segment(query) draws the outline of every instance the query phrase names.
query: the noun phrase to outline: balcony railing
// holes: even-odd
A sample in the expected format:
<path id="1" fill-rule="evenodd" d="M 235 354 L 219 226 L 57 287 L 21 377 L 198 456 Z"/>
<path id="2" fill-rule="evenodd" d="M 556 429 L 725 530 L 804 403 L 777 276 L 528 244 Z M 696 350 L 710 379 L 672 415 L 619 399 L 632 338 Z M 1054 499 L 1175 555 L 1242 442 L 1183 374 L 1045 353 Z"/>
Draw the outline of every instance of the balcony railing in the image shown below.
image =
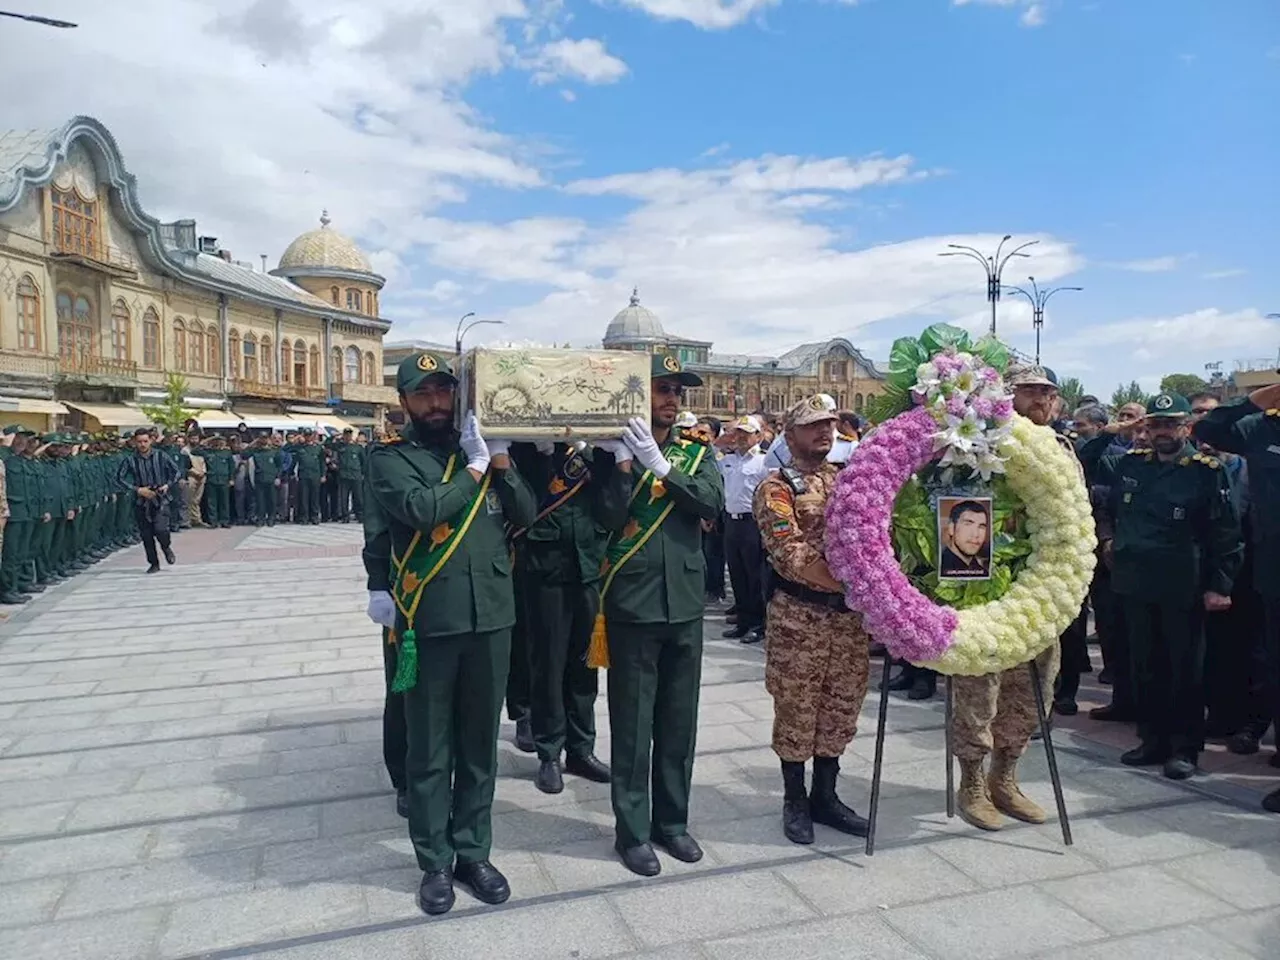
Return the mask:
<path id="1" fill-rule="evenodd" d="M 131 380 L 136 381 L 138 377 L 138 362 L 111 358 L 84 353 L 73 353 L 57 357 L 58 372 L 64 375 L 79 376 L 88 376 Z"/>
<path id="2" fill-rule="evenodd" d="M 0 373 L 41 377 L 52 377 L 57 369 L 57 358 L 47 354 L 8 350 L 0 350 Z"/>
<path id="3" fill-rule="evenodd" d="M 242 396 L 287 400 L 303 400 L 323 402 L 328 399 L 324 388 L 284 383 L 280 384 L 262 382 L 235 377 L 231 382 L 230 394 Z"/>
<path id="4" fill-rule="evenodd" d="M 114 246 L 100 244 L 72 236 L 73 237 L 55 237 L 51 252 L 53 257 L 72 261 L 91 268 L 104 268 L 111 274 L 136 276 L 139 271 L 139 263 L 133 256 Z"/>
<path id="5" fill-rule="evenodd" d="M 334 394 L 344 401 L 362 403 L 393 405 L 397 404 L 398 396 L 395 388 L 386 386 L 345 382 L 334 383 Z"/>

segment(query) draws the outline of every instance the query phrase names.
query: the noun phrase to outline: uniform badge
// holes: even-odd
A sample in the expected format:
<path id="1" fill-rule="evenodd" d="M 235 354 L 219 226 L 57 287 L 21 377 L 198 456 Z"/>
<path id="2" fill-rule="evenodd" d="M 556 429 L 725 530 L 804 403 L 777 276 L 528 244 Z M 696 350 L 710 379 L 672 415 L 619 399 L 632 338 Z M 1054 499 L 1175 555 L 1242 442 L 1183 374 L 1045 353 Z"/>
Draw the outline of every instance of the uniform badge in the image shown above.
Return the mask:
<path id="1" fill-rule="evenodd" d="M 815 395 L 809 399 L 807 404 L 810 409 L 816 411 L 825 411 L 825 405 L 821 396 Z"/>
<path id="2" fill-rule="evenodd" d="M 499 515 L 502 511 L 502 504 L 497 491 L 490 489 L 486 494 L 486 511 L 487 515 Z"/>
<path id="3" fill-rule="evenodd" d="M 676 357 L 668 355 L 663 362 L 664 369 L 671 373 L 677 373 L 681 372 L 681 368 L 679 360 Z"/>
<path id="4" fill-rule="evenodd" d="M 1185 508 L 1181 507 L 1173 507 L 1173 520 L 1184 520 L 1186 516 Z"/>
<path id="5" fill-rule="evenodd" d="M 417 368 L 423 372 L 431 372 L 438 369 L 438 363 L 434 357 L 429 354 L 422 354 L 418 359 L 416 363 Z"/>
<path id="6" fill-rule="evenodd" d="M 564 467 L 564 474 L 570 480 L 576 481 L 582 476 L 586 468 L 585 462 L 580 456 L 574 455 L 566 463 Z"/>
<path id="7" fill-rule="evenodd" d="M 1127 504 L 1132 502 L 1132 492 L 1125 492 L 1122 498 L 1123 502 Z"/>
<path id="8" fill-rule="evenodd" d="M 1154 404 L 1155 408 L 1161 410 L 1167 410 L 1173 407 L 1174 401 L 1172 397 L 1166 394 L 1163 394 L 1156 398 Z"/>

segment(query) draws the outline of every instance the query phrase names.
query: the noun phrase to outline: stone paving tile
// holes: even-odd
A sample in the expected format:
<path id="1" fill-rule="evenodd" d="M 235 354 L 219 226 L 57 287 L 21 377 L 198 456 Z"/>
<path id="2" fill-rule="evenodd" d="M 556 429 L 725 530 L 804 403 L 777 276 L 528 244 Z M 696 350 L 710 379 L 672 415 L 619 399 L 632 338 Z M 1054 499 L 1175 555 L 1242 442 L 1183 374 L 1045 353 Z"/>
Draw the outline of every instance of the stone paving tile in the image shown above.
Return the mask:
<path id="1" fill-rule="evenodd" d="M 979 885 L 927 847 L 913 847 L 881 853 L 869 860 L 861 850 L 849 855 L 831 855 L 778 868 L 777 873 L 807 901 L 823 913 L 830 915 L 862 912 L 935 899 L 976 891 Z"/>
<path id="2" fill-rule="evenodd" d="M 1276 954 L 1251 954 L 1225 943 L 1196 927 L 1182 927 L 1072 948 L 1036 955 L 1037 960 L 1160 960 L 1263 960 Z"/>
<path id="3" fill-rule="evenodd" d="M 99 918 L 88 918 L 71 921 L 60 921 L 17 928 L 0 929 L 0 957 L 28 960 L 137 960 L 151 954 L 165 921 L 165 910 L 158 908 L 113 914 L 106 924 Z"/>
<path id="4" fill-rule="evenodd" d="M 939 856 L 986 887 L 1000 887 L 1032 880 L 1042 880 L 1093 872 L 1097 867 L 1089 858 L 1076 849 L 1063 846 L 1060 835 L 1056 834 L 1056 825 L 1049 824 L 1039 828 L 1019 827 L 993 835 L 979 836 L 967 833 L 934 848 Z"/>
<path id="5" fill-rule="evenodd" d="M 126 867 L 76 874 L 57 911 L 58 919 L 105 913 L 190 900 L 202 899 L 252 888 L 258 860 L 257 850 L 243 850 L 168 860 L 152 860 Z"/>
<path id="6" fill-rule="evenodd" d="M 1186 858 L 1161 865 L 1161 869 L 1242 909 L 1262 909 L 1280 905 L 1280 844 L 1273 843 L 1249 849 L 1228 850 Z"/>
<path id="7" fill-rule="evenodd" d="M 1130 934 L 1186 923 L 1211 919 L 1235 912 L 1237 908 L 1210 894 L 1177 880 L 1153 866 L 1139 866 L 1043 883 L 1039 888 L 1065 903 L 1083 916 L 1114 934 Z"/>
<path id="8" fill-rule="evenodd" d="M 1280 941 L 1280 907 L 1260 911 L 1252 910 L 1220 920 L 1201 923 L 1197 925 L 1219 941 L 1224 941 L 1259 958 L 1266 958 L 1275 953 L 1277 945 Z"/>
<path id="9" fill-rule="evenodd" d="M 51 919 L 55 905 L 66 889 L 68 882 L 66 878 L 57 877 L 13 883 L 0 884 L 0 927 L 19 926 L 42 923 Z"/>
<path id="10" fill-rule="evenodd" d="M 48 803 L 35 807 L 21 807 L 0 811 L 0 840 L 6 840 L 54 833 L 62 827 L 75 806 L 75 802 L 61 801 L 54 803 Z"/>
<path id="11" fill-rule="evenodd" d="M 0 808 L 41 805 L 47 803 L 123 794 L 130 790 L 139 777 L 138 770 L 123 770 L 98 772 L 92 774 L 55 776 L 38 779 L 25 779 L 7 783 L 0 793 Z"/>
<path id="12" fill-rule="evenodd" d="M 773 930 L 757 931 L 749 935 L 709 941 L 701 949 L 714 960 L 777 960 L 784 957 L 794 957 L 806 960 L 927 960 L 926 956 L 880 919 L 876 917 L 843 917 L 788 926 Z"/>

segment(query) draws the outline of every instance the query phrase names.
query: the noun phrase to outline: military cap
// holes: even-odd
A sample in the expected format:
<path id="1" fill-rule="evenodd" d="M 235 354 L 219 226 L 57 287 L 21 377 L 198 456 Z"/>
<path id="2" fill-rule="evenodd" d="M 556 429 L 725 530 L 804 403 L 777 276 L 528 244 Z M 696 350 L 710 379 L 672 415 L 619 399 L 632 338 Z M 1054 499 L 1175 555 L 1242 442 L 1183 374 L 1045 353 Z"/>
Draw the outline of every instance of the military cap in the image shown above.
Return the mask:
<path id="1" fill-rule="evenodd" d="M 1160 393 L 1150 399 L 1146 405 L 1146 416 L 1154 418 L 1178 418 L 1190 415 L 1192 411 L 1189 403 L 1181 394 L 1169 393 Z"/>
<path id="2" fill-rule="evenodd" d="M 697 422 L 696 416 L 690 411 L 683 411 L 678 416 L 675 423 L 676 428 L 687 429 L 696 426 Z"/>
<path id="3" fill-rule="evenodd" d="M 51 432 L 43 435 L 41 439 L 43 444 L 52 444 L 61 442 L 59 433 Z"/>
<path id="4" fill-rule="evenodd" d="M 820 393 L 797 402 L 784 414 L 784 428 L 807 425 L 823 421 L 834 422 L 839 419 L 833 404 L 828 404 L 829 399 Z"/>
<path id="5" fill-rule="evenodd" d="M 18 434 L 21 429 L 19 425 L 14 424 L 10 425 L 6 425 L 2 431 L 4 435 L 13 435 Z"/>
<path id="6" fill-rule="evenodd" d="M 651 378 L 656 379 L 662 378 L 675 380 L 685 386 L 700 386 L 704 383 L 699 376 L 684 369 L 679 358 L 672 354 L 663 352 L 653 354 L 651 361 Z"/>
<path id="7" fill-rule="evenodd" d="M 735 420 L 731 429 L 753 434 L 761 432 L 762 426 L 760 419 L 753 415 L 746 415 Z"/>
<path id="8" fill-rule="evenodd" d="M 1010 387 L 1027 386 L 1057 386 L 1056 382 L 1043 367 L 1033 364 L 1017 363 L 1009 366 L 1004 378 L 1006 385 Z"/>
<path id="9" fill-rule="evenodd" d="M 435 352 L 416 352 L 405 358 L 399 365 L 397 372 L 397 390 L 402 393 L 410 393 L 416 391 L 428 378 L 437 377 L 456 385 L 457 379 L 452 364 L 446 356 Z"/>
<path id="10" fill-rule="evenodd" d="M 18 429 L 17 434 L 19 436 L 29 437 L 38 436 L 38 432 L 27 427 L 23 426 Z"/>

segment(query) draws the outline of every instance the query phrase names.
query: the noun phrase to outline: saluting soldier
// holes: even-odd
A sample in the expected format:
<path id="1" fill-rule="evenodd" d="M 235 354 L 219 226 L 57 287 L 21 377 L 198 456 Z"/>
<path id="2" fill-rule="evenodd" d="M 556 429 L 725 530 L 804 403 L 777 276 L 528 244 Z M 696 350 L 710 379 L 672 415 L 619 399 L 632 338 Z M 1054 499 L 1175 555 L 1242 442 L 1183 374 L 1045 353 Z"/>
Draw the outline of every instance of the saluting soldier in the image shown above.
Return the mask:
<path id="1" fill-rule="evenodd" d="M 280 476 L 282 465 L 280 448 L 273 446 L 268 436 L 262 436 L 255 441 L 249 454 L 253 462 L 255 509 L 257 526 L 274 526 L 276 521 L 277 489 L 281 484 Z"/>
<path id="2" fill-rule="evenodd" d="M 1120 458 L 1106 458 L 1101 468 L 1112 473 L 1111 506 L 1114 517 L 1114 541 L 1104 545 L 1104 556 L 1111 558 L 1113 588 L 1124 604 L 1134 672 L 1134 691 L 1141 744 L 1120 757 L 1124 764 L 1137 766 L 1162 764 L 1165 777 L 1183 780 L 1193 774 L 1205 737 L 1203 681 L 1205 611 L 1229 610 L 1233 585 L 1242 560 L 1243 544 L 1227 476 L 1218 459 L 1203 455 L 1190 444 L 1190 405 L 1181 395 L 1162 393 L 1147 402 L 1145 426 L 1151 448 L 1139 448 Z"/>
<path id="3" fill-rule="evenodd" d="M 869 672 L 869 639 L 859 614 L 845 607 L 843 585 L 831 575 L 824 553 L 826 503 L 841 467 L 829 460 L 838 416 L 818 395 L 796 403 L 785 415 L 784 430 L 791 463 L 764 479 L 755 490 L 753 508 L 772 573 L 766 623 L 766 688 L 774 699 L 773 749 L 780 758 L 784 785 L 783 827 L 788 840 L 802 844 L 813 843 L 815 822 L 855 836 L 866 836 L 868 822 L 840 801 L 835 791 L 840 757 L 853 738 L 867 688 Z M 813 759 L 813 791 L 807 792 L 805 764 Z"/>
<path id="4" fill-rule="evenodd" d="M 629 494 L 630 478 L 614 468 L 611 457 L 596 464 L 590 450 L 549 442 L 534 446 L 519 443 L 514 452 L 522 474 L 542 496 L 536 521 L 530 527 L 512 532 L 527 648 L 532 736 L 540 763 L 535 785 L 544 793 L 555 794 L 563 790 L 561 755 L 565 755 L 563 771 L 603 784 L 610 781 L 609 769 L 595 757 L 595 704 L 598 692 L 598 673 L 585 662 L 598 605 L 598 590 L 607 537 L 602 525 L 604 485 L 611 482 L 622 489 L 614 491 L 614 500 Z"/>
<path id="5" fill-rule="evenodd" d="M 529 525 L 537 514 L 534 495 L 510 464 L 507 441 L 484 441 L 474 416 L 469 414 L 461 436 L 453 429 L 456 381 L 449 359 L 434 353 L 411 354 L 398 366 L 397 387 L 410 425 L 399 441 L 380 444 L 370 458 L 368 484 L 389 519 L 395 572 L 391 591 L 397 608 L 398 665 L 393 690 L 405 693 L 408 739 L 406 770 L 410 834 L 423 875 L 418 903 L 429 915 L 447 912 L 454 903 L 453 880 L 463 882 L 485 903 L 501 903 L 511 895 L 507 880 L 490 862 L 491 811 L 497 762 L 496 740 L 510 657 L 510 632 L 516 616 L 504 524 Z"/>
<path id="6" fill-rule="evenodd" d="M 702 521 L 716 519 L 725 505 L 722 478 L 706 446 L 672 436 L 685 388 L 703 382 L 672 355 L 661 353 L 652 356 L 651 428 L 641 417 L 631 420 L 622 441 L 595 445 L 614 455 L 617 468 L 631 476 L 630 496 L 606 498 L 605 515 L 611 534 L 603 570 L 602 609 L 592 636 L 590 666 L 609 666 L 608 693 L 611 736 L 612 802 L 616 823 L 615 847 L 627 868 L 642 876 L 656 876 L 661 870 L 652 842 L 686 863 L 702 858 L 702 849 L 687 829 L 689 794 L 694 759 L 703 639 L 704 562 L 701 547 Z"/>
<path id="7" fill-rule="evenodd" d="M 365 448 L 355 442 L 350 427 L 343 430 L 341 443 L 337 446 L 338 472 L 338 518 L 344 523 L 349 521 L 353 512 L 356 519 L 361 520 L 363 513 L 363 483 L 365 460 Z"/>
<path id="8" fill-rule="evenodd" d="M 0 551 L 0 604 L 22 604 L 29 598 L 24 588 L 24 569 L 29 561 L 35 514 L 39 493 L 35 483 L 35 476 L 24 453 L 32 439 L 19 425 L 4 427 L 4 435 L 0 442 L 0 461 L 6 473 L 6 496 L 0 498 L 0 507 L 7 506 L 7 522 L 4 529 L 3 547 Z"/>
<path id="9" fill-rule="evenodd" d="M 213 436 L 208 441 L 207 445 L 200 449 L 200 455 L 204 458 L 206 467 L 206 484 L 205 488 L 208 505 L 209 525 L 214 528 L 229 528 L 231 524 L 231 494 L 235 480 L 235 458 L 227 443 L 226 439 L 220 436 Z"/>
<path id="10" fill-rule="evenodd" d="M 288 447 L 296 462 L 298 492 L 295 517 L 297 523 L 320 524 L 320 496 L 321 484 L 324 471 L 324 451 L 317 443 L 315 435 L 311 428 L 302 428 L 298 442 Z"/>

